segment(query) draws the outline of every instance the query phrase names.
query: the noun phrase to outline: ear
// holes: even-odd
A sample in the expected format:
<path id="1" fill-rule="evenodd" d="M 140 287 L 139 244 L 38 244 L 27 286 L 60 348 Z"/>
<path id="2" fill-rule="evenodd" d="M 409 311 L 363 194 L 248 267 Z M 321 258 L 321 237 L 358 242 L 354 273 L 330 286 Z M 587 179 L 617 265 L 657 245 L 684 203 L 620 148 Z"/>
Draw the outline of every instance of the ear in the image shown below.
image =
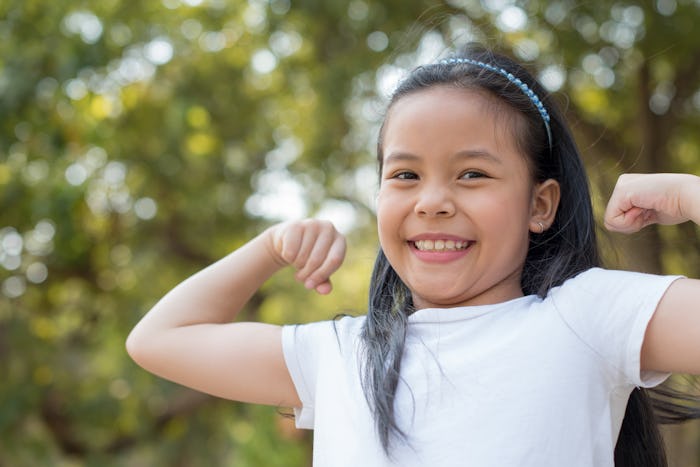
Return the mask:
<path id="1" fill-rule="evenodd" d="M 560 187 L 558 182 L 553 179 L 548 179 L 543 182 L 539 183 L 534 186 L 533 190 L 529 228 L 531 232 L 538 234 L 542 233 L 548 229 L 554 221 L 560 198 Z"/>

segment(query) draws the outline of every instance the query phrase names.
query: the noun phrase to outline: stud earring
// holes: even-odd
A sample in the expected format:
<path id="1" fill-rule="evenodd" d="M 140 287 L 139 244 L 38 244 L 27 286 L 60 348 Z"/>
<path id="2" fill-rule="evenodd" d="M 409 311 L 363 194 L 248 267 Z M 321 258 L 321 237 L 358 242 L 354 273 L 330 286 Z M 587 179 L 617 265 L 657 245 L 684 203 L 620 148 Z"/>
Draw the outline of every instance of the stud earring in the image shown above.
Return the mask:
<path id="1" fill-rule="evenodd" d="M 544 232 L 545 228 L 544 224 L 540 221 L 537 221 L 537 223 L 540 229 L 539 234 L 542 234 Z"/>

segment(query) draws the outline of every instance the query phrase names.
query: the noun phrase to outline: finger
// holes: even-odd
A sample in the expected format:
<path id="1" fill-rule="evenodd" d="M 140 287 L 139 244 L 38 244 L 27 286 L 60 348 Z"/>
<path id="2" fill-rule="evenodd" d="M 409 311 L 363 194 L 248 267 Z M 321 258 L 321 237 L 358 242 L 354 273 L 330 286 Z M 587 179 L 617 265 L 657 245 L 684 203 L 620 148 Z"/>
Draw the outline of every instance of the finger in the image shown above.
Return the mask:
<path id="1" fill-rule="evenodd" d="M 330 280 L 328 280 L 320 284 L 315 287 L 316 292 L 322 295 L 326 295 L 330 293 L 332 290 L 332 284 Z"/>
<path id="2" fill-rule="evenodd" d="M 313 247 L 308 256 L 302 268 L 297 272 L 296 277 L 299 281 L 304 282 L 306 287 L 310 289 L 314 288 L 315 284 L 328 277 L 324 277 L 307 283 L 308 279 L 325 261 L 335 239 L 339 234 L 331 223 L 322 223 L 317 225 L 318 230 Z"/>
<path id="3" fill-rule="evenodd" d="M 306 266 L 319 239 L 318 240 L 319 233 L 318 228 L 315 224 L 308 222 L 304 222 L 301 227 L 303 233 L 302 234 L 300 245 L 295 258 L 292 264 L 296 270 L 301 270 Z"/>
<path id="4" fill-rule="evenodd" d="M 604 215 L 604 219 L 607 221 L 619 218 L 635 206 L 632 200 L 628 193 L 621 186 L 618 182 L 613 191 L 607 204 Z"/>
<path id="5" fill-rule="evenodd" d="M 648 210 L 636 207 L 630 207 L 632 208 L 607 217 L 604 221 L 605 227 L 609 230 L 624 233 L 632 233 L 638 231 L 650 223 L 647 217 Z"/>
<path id="6" fill-rule="evenodd" d="M 329 277 L 336 271 L 337 271 L 344 261 L 346 249 L 346 242 L 344 236 L 337 233 L 330 247 L 325 253 L 323 263 L 311 273 L 304 283 L 309 288 L 316 288 L 327 282 L 330 287 Z"/>
<path id="7" fill-rule="evenodd" d="M 276 247 L 281 257 L 286 264 L 293 264 L 301 247 L 303 233 L 299 225 L 294 223 L 283 225 L 276 242 Z"/>

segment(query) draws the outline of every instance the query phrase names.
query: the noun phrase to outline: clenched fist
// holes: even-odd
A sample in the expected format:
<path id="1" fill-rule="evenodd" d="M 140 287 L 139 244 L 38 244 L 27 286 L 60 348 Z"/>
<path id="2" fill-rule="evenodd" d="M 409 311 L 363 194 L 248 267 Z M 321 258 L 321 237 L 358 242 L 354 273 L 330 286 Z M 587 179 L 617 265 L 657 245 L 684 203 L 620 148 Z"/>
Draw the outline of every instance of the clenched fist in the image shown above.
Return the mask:
<path id="1" fill-rule="evenodd" d="M 697 222 L 700 208 L 700 177 L 687 174 L 625 174 L 620 176 L 611 196 L 605 213 L 604 222 L 607 229 L 618 232 L 627 233 L 636 232 L 648 225 L 655 223 L 668 225 L 681 223 L 690 220 Z"/>
<path id="2" fill-rule="evenodd" d="M 314 289 L 321 294 L 328 294 L 333 289 L 329 278 L 341 265 L 345 257 L 346 245 L 344 236 L 337 231 L 331 222 L 313 219 L 281 223 L 270 228 L 268 232 L 268 248 L 271 254 L 280 265 L 291 265 L 297 270 L 295 277 L 309 289 Z"/>

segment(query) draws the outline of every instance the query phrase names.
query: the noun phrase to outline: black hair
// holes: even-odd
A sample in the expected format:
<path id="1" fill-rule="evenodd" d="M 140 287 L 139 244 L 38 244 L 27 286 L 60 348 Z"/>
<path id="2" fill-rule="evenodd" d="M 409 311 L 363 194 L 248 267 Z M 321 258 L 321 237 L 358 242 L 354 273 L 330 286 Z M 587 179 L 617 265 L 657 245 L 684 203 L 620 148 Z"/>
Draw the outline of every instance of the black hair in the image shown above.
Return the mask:
<path id="1" fill-rule="evenodd" d="M 388 105 L 387 118 L 393 105 L 403 97 L 435 86 L 447 86 L 483 93 L 496 98 L 496 104 L 511 109 L 504 114 L 512 116 L 510 129 L 521 152 L 527 156 L 533 180 L 538 183 L 552 178 L 560 184 L 560 202 L 553 224 L 544 232 L 531 234 L 521 278 L 522 293 L 545 297 L 550 289 L 586 270 L 601 265 L 587 175 L 573 137 L 554 101 L 539 82 L 523 67 L 505 55 L 495 53 L 477 44 L 472 44 L 463 49 L 455 59 L 416 68 L 399 84 Z M 401 362 L 409 316 L 414 310 L 410 291 L 396 273 L 380 247 L 371 278 L 368 313 L 361 334 L 363 353 L 362 381 L 363 389 L 374 418 L 379 438 L 386 454 L 391 455 L 390 447 L 395 437 L 406 441 L 406 435 L 397 424 L 394 412 L 394 399 L 400 379 Z M 615 452 L 615 466 L 667 466 L 662 442 L 653 408 L 660 410 L 667 419 L 676 421 L 698 417 L 698 410 L 692 416 L 684 412 L 685 407 L 673 403 L 674 392 L 666 389 L 667 398 L 659 402 L 652 401 L 645 390 L 637 388 L 631 394 Z M 537 95 L 549 114 L 549 129 L 534 102 L 513 79 L 473 62 L 488 64 L 511 73 Z M 383 158 L 382 140 L 386 119 L 379 133 L 377 148 L 380 177 Z"/>

